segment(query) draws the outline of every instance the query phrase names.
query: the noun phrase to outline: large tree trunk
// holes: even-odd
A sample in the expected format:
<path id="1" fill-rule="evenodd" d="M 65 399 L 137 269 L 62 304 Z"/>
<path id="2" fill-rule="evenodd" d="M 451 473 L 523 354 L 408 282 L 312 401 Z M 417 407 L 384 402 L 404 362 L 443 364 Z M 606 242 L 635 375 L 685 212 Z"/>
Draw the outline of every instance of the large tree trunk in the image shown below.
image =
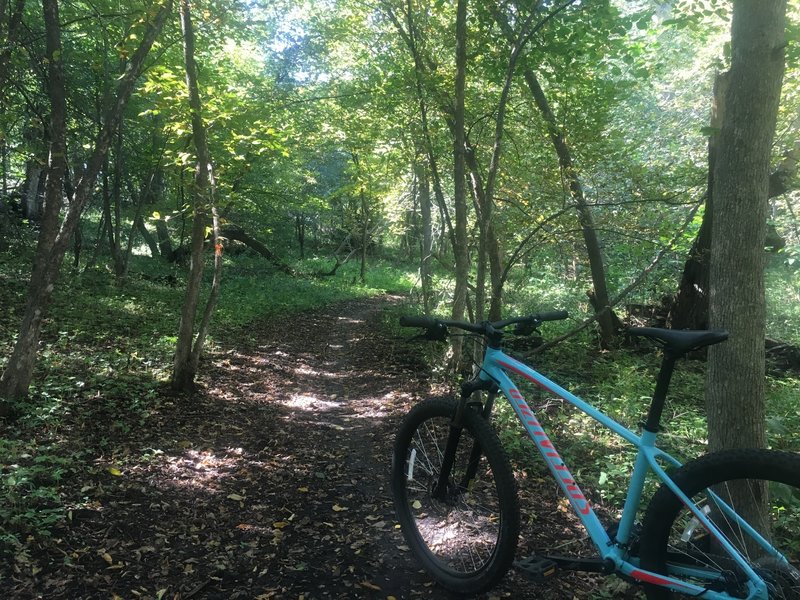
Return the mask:
<path id="1" fill-rule="evenodd" d="M 669 326 L 676 329 L 704 329 L 708 327 L 709 296 L 709 278 L 713 209 L 713 182 L 719 131 L 721 127 L 725 96 L 727 89 L 728 74 L 724 73 L 717 76 L 714 87 L 714 100 L 712 105 L 711 126 L 713 132 L 709 139 L 708 156 L 709 171 L 705 207 L 700 229 L 692 245 L 684 267 L 677 294 L 669 315 Z M 768 198 L 774 198 L 792 189 L 791 182 L 797 170 L 798 156 L 800 156 L 800 142 L 796 142 L 793 148 L 789 149 L 781 162 L 769 177 Z"/>
<path id="2" fill-rule="evenodd" d="M 171 0 L 162 6 L 151 22 L 119 81 L 113 103 L 108 109 L 104 123 L 86 167 L 75 187 L 75 191 L 64 219 L 59 226 L 59 220 L 63 198 L 63 185 L 66 168 L 66 94 L 63 70 L 57 0 L 44 0 L 43 5 L 45 19 L 48 66 L 48 92 L 51 103 L 51 147 L 44 217 L 41 226 L 25 311 L 18 336 L 11 356 L 0 380 L 0 398 L 7 401 L 19 399 L 27 394 L 34 368 L 41 325 L 66 251 L 71 241 L 83 210 L 91 195 L 113 135 L 143 67 L 145 59 L 171 8 Z M 7 409 L 7 405 L 0 405 L 0 413 Z"/>
<path id="3" fill-rule="evenodd" d="M 730 340 L 709 349 L 707 384 L 707 405 L 710 448 L 756 447 L 765 445 L 764 375 L 765 367 L 764 346 L 765 336 L 764 245 L 767 214 L 770 153 L 775 127 L 784 67 L 785 0 L 735 0 L 732 28 L 732 60 L 714 173 L 714 208 L 710 270 L 710 326 L 730 331 Z"/>
<path id="4" fill-rule="evenodd" d="M 214 186 L 212 166 L 202 114 L 202 106 L 198 88 L 197 67 L 194 56 L 195 43 L 189 1 L 181 0 L 180 8 L 184 47 L 184 56 L 193 134 L 197 158 L 197 164 L 193 186 L 193 216 L 191 242 L 191 259 L 187 286 L 181 318 L 172 378 L 172 389 L 187 392 L 194 390 L 196 376 L 208 327 L 219 292 L 222 247 L 219 240 L 219 222 L 213 200 Z M 206 226 L 211 214 L 215 263 L 215 269 L 211 292 L 195 339 L 194 332 L 196 313 L 199 301 L 204 263 L 203 252 Z"/>

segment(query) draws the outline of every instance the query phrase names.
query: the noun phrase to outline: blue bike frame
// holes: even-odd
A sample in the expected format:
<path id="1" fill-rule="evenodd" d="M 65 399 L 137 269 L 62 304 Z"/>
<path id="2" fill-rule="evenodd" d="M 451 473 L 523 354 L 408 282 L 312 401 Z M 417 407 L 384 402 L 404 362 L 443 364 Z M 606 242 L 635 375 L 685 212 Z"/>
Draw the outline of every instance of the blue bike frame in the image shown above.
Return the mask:
<path id="1" fill-rule="evenodd" d="M 713 600 L 732 600 L 730 594 L 710 590 L 673 577 L 640 569 L 637 559 L 629 560 L 627 549 L 648 472 L 652 472 L 669 487 L 702 525 L 719 543 L 748 575 L 750 592 L 747 599 L 769 599 L 766 583 L 753 570 L 744 558 L 706 516 L 678 487 L 659 464 L 660 459 L 672 467 L 678 467 L 682 464 L 672 456 L 656 447 L 656 434 L 645 430 L 639 436 L 536 371 L 495 348 L 486 348 L 479 379 L 495 382 L 502 391 L 584 526 L 603 559 L 612 562 L 617 572 L 639 581 L 668 588 L 681 593 Z M 562 458 L 517 387 L 507 374 L 509 372 L 521 376 L 542 389 L 568 402 L 633 445 L 638 450 L 627 496 L 617 531 L 616 539 L 612 540 Z M 716 498 L 721 508 L 764 548 L 769 555 L 782 562 L 787 560 L 729 507 Z M 703 577 L 711 581 L 719 578 L 719 572 L 683 567 L 672 571 L 677 575 Z"/>

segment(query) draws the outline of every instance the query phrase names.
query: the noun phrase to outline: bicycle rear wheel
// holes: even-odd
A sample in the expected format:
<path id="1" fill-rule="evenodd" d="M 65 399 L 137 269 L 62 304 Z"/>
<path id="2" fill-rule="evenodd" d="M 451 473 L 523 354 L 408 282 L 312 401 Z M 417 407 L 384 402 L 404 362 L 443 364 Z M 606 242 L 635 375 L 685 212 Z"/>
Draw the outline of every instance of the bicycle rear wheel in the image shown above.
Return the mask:
<path id="1" fill-rule="evenodd" d="M 484 418 L 473 409 L 467 409 L 452 469 L 443 494 L 436 499 L 433 493 L 439 479 L 444 453 L 457 403 L 449 400 L 434 399 L 421 402 L 409 412 L 399 430 L 394 448 L 391 483 L 397 516 L 409 546 L 433 577 L 444 587 L 457 593 L 478 593 L 488 590 L 502 578 L 513 561 L 519 530 L 519 510 L 514 477 L 498 438 Z M 476 464 L 473 451 L 477 443 L 480 447 L 480 455 Z M 464 480 L 472 474 L 471 481 Z"/>
<path id="2" fill-rule="evenodd" d="M 686 464 L 675 472 L 672 477 L 682 490 L 709 518 L 735 548 L 745 557 L 752 568 L 767 584 L 770 600 L 800 600 L 800 455 L 768 450 L 734 450 L 711 454 Z M 641 539 L 641 566 L 647 570 L 676 576 L 680 567 L 687 574 L 681 578 L 712 590 L 726 592 L 733 598 L 748 597 L 747 577 L 741 568 L 667 487 L 663 485 L 652 500 L 645 516 Z M 718 500 L 709 493 L 709 489 L 766 538 L 789 562 L 770 556 L 743 527 L 721 509 Z M 649 600 L 666 600 L 679 596 L 664 588 L 647 586 L 646 591 Z M 716 580 L 688 574 L 688 569 L 718 574 Z"/>

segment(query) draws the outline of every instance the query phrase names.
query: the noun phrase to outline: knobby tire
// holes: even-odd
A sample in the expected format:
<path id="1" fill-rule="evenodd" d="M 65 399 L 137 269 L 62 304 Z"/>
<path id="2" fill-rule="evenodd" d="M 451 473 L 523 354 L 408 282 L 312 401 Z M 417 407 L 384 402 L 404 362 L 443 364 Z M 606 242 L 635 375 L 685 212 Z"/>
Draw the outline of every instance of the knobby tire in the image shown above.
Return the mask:
<path id="1" fill-rule="evenodd" d="M 707 506 L 707 514 L 739 551 L 746 557 L 751 567 L 767 582 L 770 600 L 800 600 L 800 455 L 786 452 L 753 449 L 716 452 L 690 462 L 670 475 L 677 485 L 697 505 Z M 666 575 L 668 563 L 707 567 L 726 572 L 726 580 L 714 583 L 691 580 L 695 584 L 726 592 L 735 598 L 746 597 L 744 572 L 720 547 L 666 486 L 662 485 L 651 501 L 644 519 L 641 538 L 641 567 Z M 741 499 L 765 503 L 769 524 L 756 525 L 757 517 L 746 520 L 758 530 L 769 527 L 771 543 L 788 559 L 791 566 L 782 565 L 756 548 L 751 536 L 720 511 L 704 491 L 710 487 L 743 516 L 748 509 L 742 507 Z M 670 600 L 681 596 L 662 587 L 646 586 L 647 600 Z"/>
<path id="2" fill-rule="evenodd" d="M 394 447 L 391 482 L 397 516 L 408 545 L 429 573 L 445 588 L 457 593 L 477 594 L 490 589 L 502 579 L 513 561 L 519 532 L 519 508 L 514 477 L 500 442 L 488 422 L 473 408 L 466 409 L 455 461 L 443 499 L 435 499 L 432 492 L 439 476 L 442 457 L 457 404 L 454 400 L 432 399 L 421 402 L 410 411 L 401 425 Z M 475 443 L 480 445 L 480 459 L 477 468 L 467 468 Z M 476 477 L 465 486 L 463 477 L 464 472 L 474 472 Z"/>

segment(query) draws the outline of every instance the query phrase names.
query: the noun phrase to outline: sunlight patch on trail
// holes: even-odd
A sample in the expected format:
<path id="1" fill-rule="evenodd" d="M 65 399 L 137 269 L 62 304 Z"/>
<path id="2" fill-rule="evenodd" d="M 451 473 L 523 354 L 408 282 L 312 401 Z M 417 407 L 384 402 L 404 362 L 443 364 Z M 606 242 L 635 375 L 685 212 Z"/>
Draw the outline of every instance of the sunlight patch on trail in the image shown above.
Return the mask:
<path id="1" fill-rule="evenodd" d="M 266 466 L 260 461 L 255 461 L 240 447 L 231 447 L 216 451 L 188 449 L 181 455 L 163 456 L 162 472 L 170 477 L 166 482 L 170 487 L 200 490 L 213 494 L 222 492 L 216 485 L 223 480 L 240 478 L 250 470 L 260 469 Z"/>
<path id="2" fill-rule="evenodd" d="M 340 407 L 340 403 L 327 400 L 321 400 L 318 396 L 311 394 L 293 394 L 288 401 L 282 403 L 288 407 L 296 408 L 307 411 L 315 411 L 323 409 L 323 410 Z"/>

